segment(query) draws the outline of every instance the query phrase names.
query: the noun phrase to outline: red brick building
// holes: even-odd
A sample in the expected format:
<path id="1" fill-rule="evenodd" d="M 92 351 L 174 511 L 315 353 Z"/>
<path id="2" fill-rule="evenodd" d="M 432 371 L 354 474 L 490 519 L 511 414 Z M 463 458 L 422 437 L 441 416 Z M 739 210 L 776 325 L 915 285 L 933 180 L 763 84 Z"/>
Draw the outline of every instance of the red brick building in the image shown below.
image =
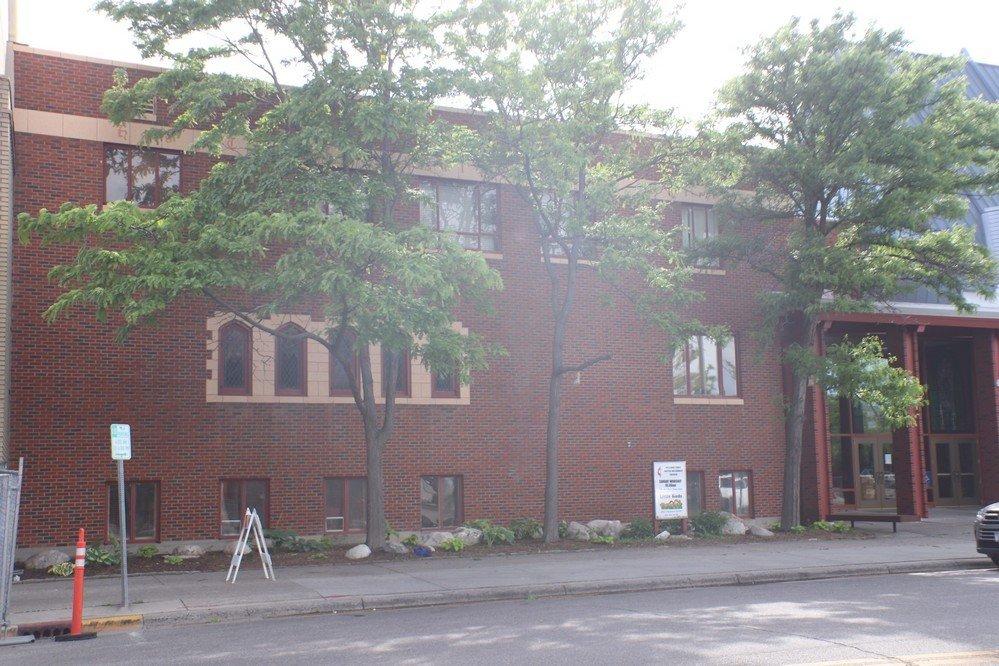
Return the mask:
<path id="1" fill-rule="evenodd" d="M 54 264 L 72 258 L 73 249 L 16 244 L 13 248 L 10 396 L 10 457 L 26 459 L 19 542 L 25 546 L 66 544 L 78 526 L 103 536 L 116 518 L 108 425 L 131 423 L 134 455 L 127 467 L 130 533 L 139 541 L 212 540 L 226 536 L 246 504 L 259 507 L 268 525 L 310 534 L 363 533 L 364 456 L 360 422 L 350 398 L 339 393 L 328 356 L 317 346 L 275 350 L 273 339 L 220 318 L 208 302 L 192 298 L 173 307 L 158 327 L 141 329 L 122 345 L 114 341 L 114 328 L 82 313 L 50 327 L 40 315 L 58 293 L 45 276 Z M 709 324 L 725 324 L 735 333 L 731 345 L 717 349 L 711 340 L 691 341 L 716 363 L 688 371 L 685 357 L 670 368 L 665 339 L 626 308 L 608 308 L 596 276 L 584 274 L 568 337 L 568 360 L 608 352 L 613 357 L 567 382 L 562 419 L 560 509 L 566 519 L 650 517 L 652 461 L 686 460 L 691 505 L 761 518 L 779 513 L 784 446 L 781 372 L 774 349 L 753 337 L 761 321 L 753 294 L 766 286 L 758 275 L 735 266 L 699 272 L 695 285 L 707 294 L 693 313 Z M 528 210 L 506 187 L 474 182 L 464 170 L 425 178 L 438 198 L 496 199 L 497 206 L 473 211 L 483 223 L 474 240 L 505 281 L 492 315 L 458 312 L 458 324 L 509 350 L 464 387 L 439 381 L 417 363 L 410 364 L 398 413 L 398 425 L 384 455 L 388 521 L 397 529 L 444 527 L 472 518 L 541 517 L 544 479 L 545 399 L 551 325 L 543 265 Z M 97 204 L 123 197 L 154 204 L 168 191 L 194 189 L 212 163 L 207 156 L 183 152 L 190 135 L 154 150 L 137 149 L 139 137 L 154 117 L 115 128 L 99 113 L 100 100 L 118 63 L 13 46 L 14 212 L 34 212 L 70 201 Z M 964 320 L 918 315 L 863 321 L 889 337 L 911 368 L 927 373 L 923 357 L 941 334 L 967 345 L 970 360 L 958 368 L 972 384 L 974 432 L 946 435 L 975 436 L 973 496 L 958 498 L 970 502 L 999 498 L 997 315 Z M 805 468 L 806 502 L 813 516 L 869 504 L 860 483 L 879 471 L 856 466 L 884 450 L 856 451 L 864 437 L 850 439 L 851 488 L 844 485 L 843 437 L 827 438 L 828 409 L 818 400 Z M 915 430 L 872 439 L 870 447 L 889 446 L 899 510 L 921 516 L 930 498 L 921 482 L 925 468 L 940 476 L 934 441 Z M 690 194 L 675 197 L 664 222 L 710 233 L 709 199 Z M 288 315 L 272 323 L 317 326 L 308 316 Z M 422 215 L 415 202 L 407 213 L 417 223 Z M 829 332 L 861 323 L 836 322 Z"/>

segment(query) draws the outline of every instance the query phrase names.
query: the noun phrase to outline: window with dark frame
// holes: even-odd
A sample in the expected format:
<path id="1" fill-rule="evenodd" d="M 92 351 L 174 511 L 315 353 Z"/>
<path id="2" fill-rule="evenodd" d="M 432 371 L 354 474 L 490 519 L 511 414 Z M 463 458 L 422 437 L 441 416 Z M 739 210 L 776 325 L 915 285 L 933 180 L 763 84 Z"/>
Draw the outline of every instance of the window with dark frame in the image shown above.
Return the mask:
<path id="1" fill-rule="evenodd" d="M 460 525 L 463 520 L 463 491 L 462 476 L 421 476 L 421 529 L 441 529 Z"/>
<path id="2" fill-rule="evenodd" d="M 354 349 L 356 341 L 356 335 L 351 331 L 346 331 L 343 337 L 343 342 L 350 356 L 350 362 L 348 367 L 344 368 L 343 364 L 338 361 L 334 353 L 330 351 L 330 393 L 334 396 L 352 396 L 349 377 L 353 375 L 357 380 L 359 365 L 358 353 Z"/>
<path id="3" fill-rule="evenodd" d="M 718 478 L 719 489 L 722 510 L 740 517 L 752 517 L 752 500 L 751 473 L 747 471 L 721 471 Z"/>
<path id="4" fill-rule="evenodd" d="M 409 397 L 410 393 L 410 356 L 408 351 L 394 352 L 383 347 L 381 353 L 381 363 L 382 370 L 381 374 L 382 396 L 386 395 L 386 391 L 388 383 L 388 375 L 389 365 L 398 354 L 399 356 L 398 367 L 396 379 L 396 397 Z"/>
<path id="5" fill-rule="evenodd" d="M 466 183 L 454 181 L 434 180 L 421 182 L 420 219 L 422 224 L 432 229 L 453 235 L 456 241 L 465 248 L 492 252 L 499 251 L 499 223 L 498 192 L 497 187 L 479 183 Z"/>
<path id="6" fill-rule="evenodd" d="M 367 485 L 366 478 L 360 477 L 335 477 L 325 479 L 325 497 L 326 503 L 325 532 L 341 532 L 346 533 L 366 531 L 366 503 Z"/>
<path id="7" fill-rule="evenodd" d="M 224 395 L 249 395 L 251 391 L 252 348 L 251 343 L 251 332 L 248 327 L 238 322 L 230 322 L 219 329 L 219 346 L 218 393 Z"/>
<path id="8" fill-rule="evenodd" d="M 268 483 L 267 479 L 222 479 L 221 484 L 221 519 L 220 534 L 224 537 L 231 537 L 238 536 L 241 528 L 243 517 L 247 509 L 256 509 L 264 528 L 268 527 L 269 501 L 269 494 Z"/>
<path id="9" fill-rule="evenodd" d="M 149 148 L 121 146 L 107 146 L 105 150 L 105 203 L 123 200 L 130 201 L 141 207 L 152 208 L 160 205 L 171 194 L 180 191 L 180 153 Z"/>
<path id="10" fill-rule="evenodd" d="M 125 518 L 126 538 L 131 542 L 154 542 L 159 540 L 159 519 L 160 497 L 158 481 L 127 481 L 125 485 Z M 108 537 L 120 538 L 118 484 L 112 481 L 109 485 Z"/>
<path id="11" fill-rule="evenodd" d="M 698 247 L 703 245 L 707 242 L 717 239 L 719 233 L 718 226 L 712 207 L 708 205 L 698 205 L 688 204 L 681 207 L 682 233 L 682 245 L 684 249 L 696 251 Z M 716 268 L 720 266 L 718 258 L 700 257 L 695 262 L 696 266 L 706 268 Z"/>
<path id="12" fill-rule="evenodd" d="M 456 371 L 449 372 L 432 372 L 431 395 L 432 398 L 453 398 L 460 397 L 460 376 Z"/>
<path id="13" fill-rule="evenodd" d="M 301 335 L 305 332 L 300 326 L 293 324 L 286 324 L 279 329 L 279 333 L 287 334 L 275 336 L 275 394 L 280 395 L 307 395 L 307 339 Z M 287 335 L 296 336 L 302 337 L 287 337 Z"/>
<path id="14" fill-rule="evenodd" d="M 734 338 L 730 337 L 722 344 L 708 336 L 698 335 L 678 344 L 674 351 L 673 370 L 674 395 L 684 396 L 729 397 L 738 395 L 738 381 L 736 347 Z"/>
<path id="15" fill-rule="evenodd" d="M 687 493 L 688 517 L 693 517 L 698 515 L 705 510 L 704 495 L 704 473 L 700 471 L 687 471 L 686 475 Z"/>

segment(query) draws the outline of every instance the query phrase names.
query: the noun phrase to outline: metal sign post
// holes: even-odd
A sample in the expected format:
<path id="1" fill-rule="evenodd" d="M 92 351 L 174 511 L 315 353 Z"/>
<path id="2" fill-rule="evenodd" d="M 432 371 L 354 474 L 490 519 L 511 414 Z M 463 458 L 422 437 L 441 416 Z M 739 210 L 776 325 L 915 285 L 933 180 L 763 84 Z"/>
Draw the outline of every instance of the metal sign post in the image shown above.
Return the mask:
<path id="1" fill-rule="evenodd" d="M 121 553 L 121 606 L 125 609 L 129 608 L 126 529 L 127 529 L 125 492 L 124 461 L 131 459 L 131 451 L 130 428 L 129 424 L 111 424 L 112 458 L 117 462 L 120 541 Z"/>

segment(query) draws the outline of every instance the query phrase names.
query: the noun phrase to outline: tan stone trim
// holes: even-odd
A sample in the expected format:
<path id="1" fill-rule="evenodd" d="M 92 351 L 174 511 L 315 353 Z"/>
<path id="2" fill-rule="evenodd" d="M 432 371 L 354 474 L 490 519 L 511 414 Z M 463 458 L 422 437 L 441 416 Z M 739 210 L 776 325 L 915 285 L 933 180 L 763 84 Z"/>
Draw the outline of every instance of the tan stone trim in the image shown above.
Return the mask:
<path id="1" fill-rule="evenodd" d="M 673 399 L 674 404 L 683 405 L 744 405 L 744 399 L 736 397 L 703 397 L 681 396 L 674 396 Z"/>
<path id="2" fill-rule="evenodd" d="M 252 395 L 218 395 L 218 330 L 236 317 L 226 312 L 209 317 L 205 325 L 208 332 L 206 370 L 206 401 L 221 403 L 338 404 L 354 404 L 351 396 L 331 396 L 329 390 L 329 355 L 327 349 L 314 340 L 307 340 L 307 396 L 275 396 L 274 359 L 275 348 L 273 336 L 255 327 L 251 331 L 252 371 Z M 416 359 L 411 359 L 410 372 L 411 396 L 396 398 L 396 405 L 470 405 L 470 386 L 462 384 L 458 398 L 432 398 L 431 373 Z M 277 315 L 261 322 L 270 328 L 278 328 L 287 323 L 293 323 L 312 333 L 323 333 L 327 326 L 322 322 L 316 322 L 307 315 Z M 369 347 L 376 403 L 383 404 L 381 376 L 381 353 L 377 344 Z M 453 328 L 465 335 L 469 330 L 456 321 Z"/>
<path id="3" fill-rule="evenodd" d="M 117 67 L 158 72 L 168 71 L 167 68 L 146 64 L 100 58 L 89 56 L 33 47 L 26 44 L 15 42 L 11 44 L 12 51 L 70 60 Z"/>

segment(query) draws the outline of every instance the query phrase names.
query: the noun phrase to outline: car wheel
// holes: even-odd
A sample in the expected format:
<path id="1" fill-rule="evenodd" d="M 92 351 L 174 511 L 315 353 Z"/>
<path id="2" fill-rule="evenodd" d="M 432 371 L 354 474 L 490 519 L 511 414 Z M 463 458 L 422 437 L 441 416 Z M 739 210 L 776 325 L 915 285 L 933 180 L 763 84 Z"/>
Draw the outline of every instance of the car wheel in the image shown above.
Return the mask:
<path id="1" fill-rule="evenodd" d="M 999 566 L 999 555 L 990 555 L 990 557 L 993 563 L 997 566 Z"/>

